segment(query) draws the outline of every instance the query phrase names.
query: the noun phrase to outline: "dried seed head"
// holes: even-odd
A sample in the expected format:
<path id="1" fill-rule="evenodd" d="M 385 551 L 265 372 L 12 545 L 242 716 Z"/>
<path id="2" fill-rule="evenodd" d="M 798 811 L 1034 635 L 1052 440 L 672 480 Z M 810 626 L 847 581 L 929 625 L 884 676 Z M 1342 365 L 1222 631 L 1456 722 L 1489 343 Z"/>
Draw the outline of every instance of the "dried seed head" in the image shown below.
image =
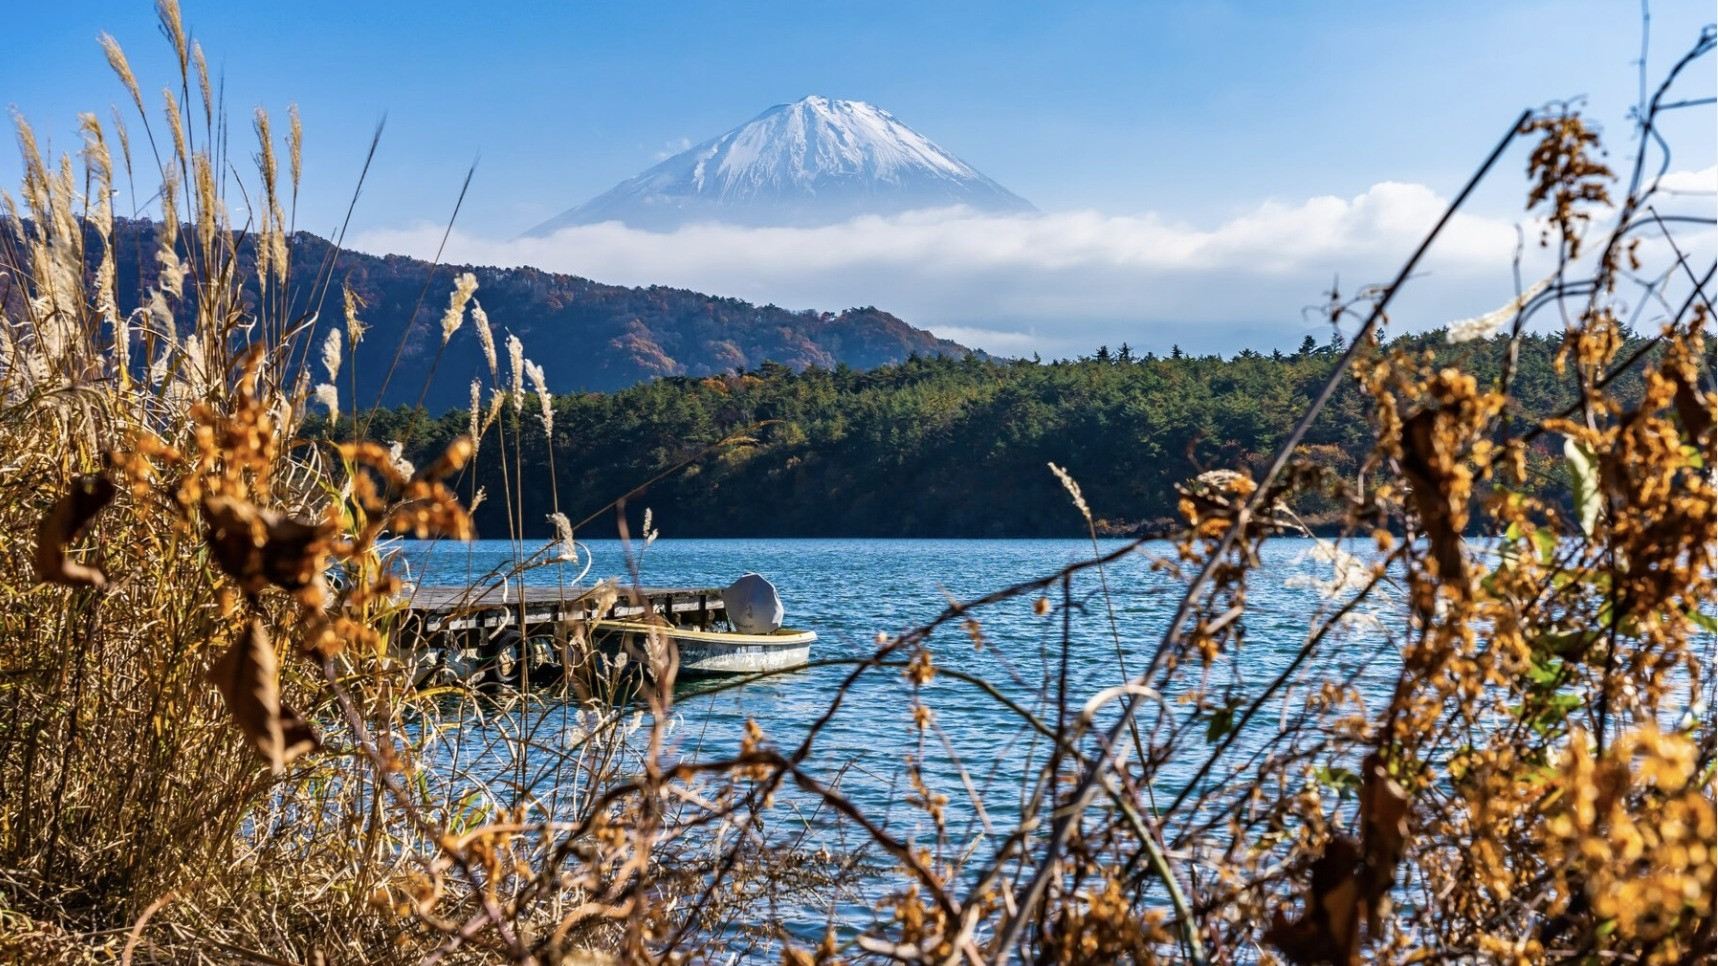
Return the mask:
<path id="1" fill-rule="evenodd" d="M 291 183 L 294 197 L 301 180 L 303 131 L 300 115 L 296 103 L 288 106 L 289 122 L 289 155 Z"/>
<path id="2" fill-rule="evenodd" d="M 196 72 L 204 109 L 206 123 L 212 123 L 213 102 L 212 91 L 205 55 L 199 43 L 193 41 L 191 47 L 192 57 Z"/>
<path id="3" fill-rule="evenodd" d="M 468 436 L 473 441 L 473 454 L 480 448 L 483 428 L 480 424 L 481 416 L 481 385 L 479 380 L 473 379 L 470 385 L 470 399 L 468 419 Z"/>
<path id="4" fill-rule="evenodd" d="M 168 127 L 173 139 L 175 153 L 174 157 L 183 160 L 190 160 L 192 156 L 188 146 L 185 127 L 178 103 L 171 88 L 163 88 L 162 93 L 164 109 L 168 122 Z"/>
<path id="5" fill-rule="evenodd" d="M 186 74 L 189 63 L 188 38 L 184 27 L 178 0 L 157 0 L 156 9 L 162 31 L 172 42 L 176 52 L 182 76 Z"/>
<path id="6" fill-rule="evenodd" d="M 415 473 L 415 467 L 403 455 L 403 444 L 397 441 L 389 443 L 387 455 L 390 463 L 396 473 L 402 478 L 411 478 Z"/>
<path id="7" fill-rule="evenodd" d="M 546 437 L 552 436 L 554 413 L 553 415 L 552 397 L 547 387 L 545 375 L 542 367 L 527 360 L 525 364 L 526 372 L 539 402 L 540 416 Z"/>
<path id="8" fill-rule="evenodd" d="M 498 379 L 498 365 L 493 333 L 486 313 L 477 299 L 472 300 L 472 317 L 477 334 L 492 380 Z"/>
<path id="9" fill-rule="evenodd" d="M 1052 462 L 1048 465 L 1053 474 L 1059 479 L 1071 497 L 1076 507 L 1089 524 L 1092 518 L 1089 508 L 1077 483 L 1066 470 Z"/>
<path id="10" fill-rule="evenodd" d="M 328 332 L 323 343 L 321 351 L 321 361 L 330 382 L 334 381 L 337 377 L 342 359 L 342 332 L 336 328 L 331 328 Z"/>
<path id="11" fill-rule="evenodd" d="M 1448 327 L 1447 340 L 1451 345 L 1490 338 L 1515 317 L 1533 298 L 1546 289 L 1555 278 L 1556 273 L 1552 273 L 1533 285 L 1516 297 L 1497 309 L 1480 316 L 1450 323 Z"/>
<path id="12" fill-rule="evenodd" d="M 364 301 L 348 287 L 343 286 L 343 304 L 348 344 L 355 349 L 368 328 L 359 318 L 357 314 L 359 308 L 365 305 Z"/>
<path id="13" fill-rule="evenodd" d="M 547 515 L 555 530 L 554 559 L 563 562 L 571 562 L 577 560 L 577 546 L 569 519 L 562 511 Z"/>
<path id="14" fill-rule="evenodd" d="M 525 361 L 522 343 L 516 335 L 509 334 L 507 343 L 510 363 L 511 393 L 515 413 L 519 412 L 523 403 L 523 386 Z"/>
<path id="15" fill-rule="evenodd" d="M 442 341 L 444 345 L 458 329 L 462 321 L 466 305 L 479 285 L 474 274 L 467 272 L 456 277 L 453 291 L 450 296 L 450 301 L 441 323 Z"/>
<path id="16" fill-rule="evenodd" d="M 111 35 L 104 32 L 98 38 L 110 67 L 114 71 L 133 98 L 137 109 L 141 114 L 145 110 L 137 81 L 119 44 Z"/>

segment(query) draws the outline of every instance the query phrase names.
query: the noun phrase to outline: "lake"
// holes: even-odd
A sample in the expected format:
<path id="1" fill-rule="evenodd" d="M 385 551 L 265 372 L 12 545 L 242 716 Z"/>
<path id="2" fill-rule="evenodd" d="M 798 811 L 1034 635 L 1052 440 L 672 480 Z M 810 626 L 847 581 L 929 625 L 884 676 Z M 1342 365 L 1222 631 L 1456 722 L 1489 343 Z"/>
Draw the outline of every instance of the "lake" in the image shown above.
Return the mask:
<path id="1" fill-rule="evenodd" d="M 892 635 L 932 620 L 951 600 L 965 601 L 1095 556 L 1090 540 L 658 540 L 637 559 L 641 582 L 648 586 L 724 586 L 751 570 L 774 582 L 786 607 L 786 625 L 817 631 L 812 660 L 861 659 L 875 651 L 877 634 Z M 1025 777 L 1035 770 L 1047 747 L 1017 716 L 975 687 L 942 674 L 921 691 L 940 728 L 922 735 L 914 728 L 912 687 L 898 668 L 874 670 L 860 679 L 816 745 L 810 767 L 901 839 L 931 847 L 936 830 L 921 811 L 904 807 L 908 757 L 921 760 L 933 790 L 949 796 L 948 841 L 982 856 L 987 824 L 1006 833 L 1019 817 Z M 1140 668 L 1166 629 L 1184 585 L 1181 579 L 1151 566 L 1150 555 L 1173 555 L 1168 543 L 1150 543 L 1104 570 L 1082 570 L 1070 584 L 1068 677 L 1076 706 Z M 813 667 L 711 692 L 708 684 L 683 684 L 677 696 L 672 755 L 690 759 L 735 751 L 747 717 L 755 720 L 775 745 L 790 752 L 829 703 L 851 666 Z M 1332 578 L 1332 566 L 1309 538 L 1269 542 L 1249 591 L 1246 641 L 1237 659 L 1213 664 L 1211 688 L 1255 695 L 1291 661 L 1326 601 L 1317 584 Z M 1059 674 L 1064 611 L 1056 590 L 1050 615 L 1037 615 L 1034 593 L 981 610 L 982 650 L 956 621 L 930 638 L 937 664 L 988 680 L 1003 694 L 1045 718 L 1056 714 L 1047 696 Z M 406 578 L 425 586 L 457 585 L 480 578 L 543 546 L 482 540 L 471 544 L 405 543 Z M 1375 694 L 1393 667 L 1377 631 L 1357 628 L 1352 647 L 1299 675 L 1360 677 Z M 819 848 L 846 849 L 853 830 L 838 828 L 811 803 L 785 793 L 777 808 Z M 522 729 L 552 736 L 579 732 L 581 710 L 552 705 L 525 723 L 491 719 L 470 727 Z M 582 543 L 590 565 L 583 583 L 628 574 L 626 555 L 619 541 Z M 491 780 L 512 780 L 547 800 L 557 798 L 553 779 L 497 756 Z M 816 939 L 832 910 L 804 909 L 782 918 L 794 932 Z M 1157 771 L 1155 787 L 1170 795 L 1185 783 L 1197 762 L 1172 761 Z M 534 585 L 576 581 L 587 560 L 577 565 L 550 565 L 524 575 Z M 868 900 L 835 910 L 838 919 L 863 925 Z M 483 776 L 482 756 L 464 752 L 459 768 Z M 1097 547 L 1104 553 L 1127 545 L 1108 539 Z M 1371 542 L 1349 549 L 1370 560 Z"/>

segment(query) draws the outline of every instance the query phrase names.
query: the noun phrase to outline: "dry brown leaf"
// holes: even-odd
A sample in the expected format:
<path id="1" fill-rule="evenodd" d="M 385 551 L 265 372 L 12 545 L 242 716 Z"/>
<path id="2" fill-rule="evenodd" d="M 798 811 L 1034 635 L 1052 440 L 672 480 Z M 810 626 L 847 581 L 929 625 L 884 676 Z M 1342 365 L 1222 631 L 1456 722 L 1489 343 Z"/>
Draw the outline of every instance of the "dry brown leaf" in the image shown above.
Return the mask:
<path id="1" fill-rule="evenodd" d="M 1273 913 L 1273 922 L 1262 938 L 1280 951 L 1287 960 L 1300 966 L 1320 964 L 1343 966 L 1358 962 L 1358 929 L 1360 918 L 1360 885 L 1357 875 L 1360 853 L 1353 841 L 1339 835 L 1328 842 L 1322 855 L 1310 866 L 1310 887 L 1305 916 L 1292 923 L 1280 908 Z"/>
<path id="2" fill-rule="evenodd" d="M 104 587 L 107 581 L 104 573 L 96 568 L 79 564 L 66 557 L 69 546 L 88 523 L 115 496 L 116 488 L 104 475 L 90 474 L 74 479 L 68 492 L 55 503 L 39 527 L 35 562 L 39 574 L 44 581 L 70 586 Z"/>
<path id="3" fill-rule="evenodd" d="M 1396 869 L 1407 843 L 1410 798 L 1404 788 L 1389 776 L 1376 751 L 1364 761 L 1360 807 L 1361 843 L 1342 836 L 1331 838 L 1321 856 L 1311 866 L 1306 913 L 1293 923 L 1281 909 L 1274 911 L 1272 924 L 1262 937 L 1291 962 L 1303 966 L 1326 964 L 1341 966 L 1359 962 L 1361 920 L 1365 920 L 1368 936 L 1375 940 L 1382 935 Z"/>
<path id="4" fill-rule="evenodd" d="M 275 511 L 259 508 L 245 501 L 222 496 L 205 498 L 203 506 L 208 526 L 207 541 L 218 563 L 246 594 L 254 596 L 271 583 L 290 591 L 302 590 L 320 577 L 334 528 L 326 524 L 307 524 Z"/>
<path id="5" fill-rule="evenodd" d="M 1395 872 L 1406 846 L 1410 798 L 1404 788 L 1388 775 L 1379 755 L 1375 752 L 1364 761 L 1360 808 L 1362 847 L 1361 890 L 1369 937 L 1375 940 L 1382 937 L 1384 922 L 1390 912 L 1389 894 L 1394 884 Z"/>
<path id="6" fill-rule="evenodd" d="M 291 708 L 279 701 L 278 664 L 269 638 L 260 620 L 253 619 L 244 634 L 210 667 L 207 678 L 220 691 L 237 726 L 262 756 L 270 763 L 271 771 L 278 776 L 293 759 L 322 747 L 313 728 Z"/>
<path id="7" fill-rule="evenodd" d="M 1705 438 L 1714 426 L 1713 400 L 1684 374 L 1670 373 L 1675 385 L 1674 405 L 1692 444 L 1698 447 L 1705 446 Z"/>
<path id="8" fill-rule="evenodd" d="M 1430 544 L 1439 577 L 1446 582 L 1461 583 L 1466 572 L 1459 529 L 1453 519 L 1449 496 L 1451 486 L 1436 452 L 1436 410 L 1424 410 L 1404 420 L 1401 434 L 1402 468 L 1409 480 L 1415 508 Z"/>

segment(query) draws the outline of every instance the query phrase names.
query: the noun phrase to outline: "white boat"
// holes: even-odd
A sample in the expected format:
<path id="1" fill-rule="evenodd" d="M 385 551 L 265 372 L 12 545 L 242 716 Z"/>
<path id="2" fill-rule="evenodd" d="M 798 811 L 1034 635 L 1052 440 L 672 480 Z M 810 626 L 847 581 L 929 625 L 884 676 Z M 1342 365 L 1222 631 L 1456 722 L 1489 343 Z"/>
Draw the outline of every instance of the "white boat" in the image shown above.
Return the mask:
<path id="1" fill-rule="evenodd" d="M 679 676 L 748 674 L 786 670 L 808 663 L 811 645 L 818 639 L 815 631 L 781 628 L 768 633 L 745 633 L 700 629 L 630 621 L 602 620 L 592 626 L 594 641 L 605 650 L 618 650 L 627 643 L 648 655 L 656 646 L 672 646 L 678 654 L 678 672 Z"/>
<path id="2" fill-rule="evenodd" d="M 587 691 L 620 693 L 636 685 L 639 671 L 667 668 L 672 657 L 680 677 L 757 674 L 787 670 L 808 664 L 815 631 L 781 627 L 783 608 L 773 584 L 758 574 L 748 572 L 728 587 L 646 591 L 594 607 L 586 590 L 569 597 L 564 588 L 525 588 L 516 607 L 491 591 L 473 598 L 471 588 L 432 588 L 421 605 L 410 652 L 403 655 L 414 686 L 458 685 L 479 688 L 550 688 L 572 684 Z"/>

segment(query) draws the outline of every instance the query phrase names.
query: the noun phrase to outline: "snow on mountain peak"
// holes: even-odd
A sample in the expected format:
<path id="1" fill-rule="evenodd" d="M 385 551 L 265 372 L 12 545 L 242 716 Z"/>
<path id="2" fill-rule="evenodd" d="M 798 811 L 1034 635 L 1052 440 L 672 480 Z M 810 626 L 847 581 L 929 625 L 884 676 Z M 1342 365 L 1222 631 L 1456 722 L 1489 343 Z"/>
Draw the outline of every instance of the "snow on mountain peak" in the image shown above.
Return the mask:
<path id="1" fill-rule="evenodd" d="M 1032 211 L 1033 207 L 876 105 L 813 95 L 769 109 L 745 124 L 668 159 L 603 194 L 531 230 L 530 235 L 546 235 L 566 226 L 619 220 L 633 227 L 661 230 L 704 220 L 751 225 L 806 225 L 831 223 L 866 214 L 893 214 L 915 209 L 964 205 L 983 211 L 1013 212 Z"/>

